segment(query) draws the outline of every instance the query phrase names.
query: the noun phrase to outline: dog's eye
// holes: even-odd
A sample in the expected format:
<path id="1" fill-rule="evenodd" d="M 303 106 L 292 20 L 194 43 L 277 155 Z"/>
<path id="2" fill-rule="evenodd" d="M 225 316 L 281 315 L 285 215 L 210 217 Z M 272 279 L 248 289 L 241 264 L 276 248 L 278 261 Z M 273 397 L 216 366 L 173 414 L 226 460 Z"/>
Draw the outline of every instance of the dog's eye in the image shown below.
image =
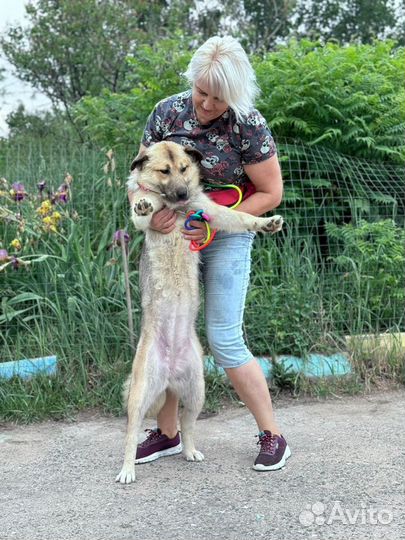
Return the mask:
<path id="1" fill-rule="evenodd" d="M 161 173 L 166 175 L 170 173 L 170 169 L 163 169 L 165 170 L 160 170 Z"/>
<path id="2" fill-rule="evenodd" d="M 185 166 L 183 166 L 180 168 L 180 172 L 183 173 L 185 172 L 188 167 L 186 164 Z"/>

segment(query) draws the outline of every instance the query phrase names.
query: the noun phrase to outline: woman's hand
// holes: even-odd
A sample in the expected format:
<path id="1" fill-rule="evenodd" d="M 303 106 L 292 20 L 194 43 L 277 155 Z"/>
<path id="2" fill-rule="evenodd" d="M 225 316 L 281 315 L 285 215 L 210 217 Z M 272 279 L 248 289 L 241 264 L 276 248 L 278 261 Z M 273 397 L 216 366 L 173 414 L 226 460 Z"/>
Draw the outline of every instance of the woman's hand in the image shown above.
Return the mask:
<path id="1" fill-rule="evenodd" d="M 177 216 L 175 211 L 168 208 L 163 208 L 163 209 L 155 213 L 152 217 L 150 224 L 150 228 L 163 234 L 167 234 L 171 232 L 175 229 L 176 224 Z"/>
<path id="2" fill-rule="evenodd" d="M 203 243 L 207 236 L 207 232 L 206 227 L 204 223 L 199 221 L 189 221 L 189 225 L 195 229 L 191 230 L 187 230 L 183 228 L 182 233 L 184 238 L 189 241 L 194 241 L 198 243 Z"/>
<path id="3" fill-rule="evenodd" d="M 176 225 L 177 215 L 175 211 L 168 208 L 163 208 L 163 209 L 155 213 L 152 217 L 150 224 L 150 228 L 163 234 L 167 234 L 173 231 Z M 199 221 L 191 221 L 189 225 L 195 228 L 192 230 L 181 229 L 184 238 L 189 241 L 194 241 L 198 243 L 203 243 L 207 235 L 205 224 Z"/>

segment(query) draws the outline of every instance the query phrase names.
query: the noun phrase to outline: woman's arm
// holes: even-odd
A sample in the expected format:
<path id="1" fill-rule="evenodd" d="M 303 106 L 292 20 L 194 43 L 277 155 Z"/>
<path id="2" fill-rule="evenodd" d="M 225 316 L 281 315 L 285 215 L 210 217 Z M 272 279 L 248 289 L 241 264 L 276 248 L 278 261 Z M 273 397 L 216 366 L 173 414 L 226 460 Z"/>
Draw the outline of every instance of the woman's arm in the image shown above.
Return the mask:
<path id="1" fill-rule="evenodd" d="M 250 179 L 255 186 L 257 191 L 247 199 L 240 204 L 235 210 L 244 212 L 252 215 L 259 216 L 277 207 L 280 203 L 282 199 L 283 189 L 283 185 L 279 163 L 276 154 L 269 159 L 257 164 L 249 165 L 245 165 L 245 170 Z M 207 237 L 205 227 L 202 223 L 194 222 L 189 223 L 197 229 L 190 231 L 183 230 L 183 235 L 187 240 L 202 241 Z"/>
<path id="2" fill-rule="evenodd" d="M 256 192 L 238 206 L 235 210 L 245 212 L 254 215 L 259 216 L 277 207 L 281 203 L 283 192 L 283 185 L 281 171 L 276 153 L 269 159 L 259 163 L 250 165 L 244 165 L 245 172 L 249 177 L 256 189 Z"/>

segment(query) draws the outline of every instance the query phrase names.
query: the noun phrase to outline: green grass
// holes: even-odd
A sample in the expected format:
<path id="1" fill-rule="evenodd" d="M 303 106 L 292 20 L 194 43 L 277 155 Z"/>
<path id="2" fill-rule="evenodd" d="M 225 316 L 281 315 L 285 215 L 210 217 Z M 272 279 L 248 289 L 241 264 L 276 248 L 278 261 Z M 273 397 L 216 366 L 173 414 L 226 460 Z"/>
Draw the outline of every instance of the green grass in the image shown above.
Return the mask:
<path id="1" fill-rule="evenodd" d="M 130 156 L 117 156 L 115 170 L 107 157 L 89 148 L 66 145 L 58 149 L 49 146 L 26 149 L 14 148 L 0 153 L 0 174 L 10 183 L 21 181 L 32 196 L 18 205 L 3 194 L 0 205 L 22 214 L 25 221 L 24 231 L 18 231 L 16 223 L 0 222 L 2 247 L 8 247 L 11 240 L 19 235 L 24 246 L 20 257 L 33 260 L 31 266 L 14 271 L 10 268 L 0 273 L 2 308 L 0 314 L 0 362 L 56 354 L 59 367 L 56 377 L 38 377 L 26 382 L 19 379 L 0 380 L 0 418 L 25 422 L 51 417 L 62 418 L 89 407 L 96 407 L 106 412 L 121 414 L 121 385 L 130 369 L 132 354 L 128 332 L 125 287 L 120 248 L 111 248 L 114 231 L 127 227 L 132 238 L 129 252 L 132 307 L 136 335 L 139 335 L 140 305 L 137 270 L 142 236 L 129 225 L 125 183 Z M 365 267 L 358 263 L 351 279 L 344 279 L 345 272 L 333 260 L 322 259 L 317 238 L 290 227 L 278 237 L 258 237 L 253 255 L 253 270 L 246 308 L 245 327 L 249 347 L 256 355 L 295 354 L 304 356 L 312 351 L 329 353 L 344 349 L 344 336 L 361 332 L 402 329 L 403 322 L 394 305 L 387 316 L 387 301 L 379 306 L 379 288 L 373 287 L 377 274 L 368 275 Z M 72 198 L 66 206 L 59 205 L 64 218 L 57 234 L 44 233 L 40 227 L 37 213 L 36 184 L 43 177 L 55 191 L 67 172 L 73 176 Z M 403 357 L 399 354 L 393 356 L 377 369 L 379 360 L 360 353 L 352 358 L 358 380 L 344 382 L 351 392 L 380 377 L 404 383 Z M 285 391 L 298 395 L 308 392 L 316 395 L 329 392 L 330 382 L 311 381 L 286 373 L 279 373 L 271 383 L 273 392 Z M 207 378 L 207 396 L 205 411 L 217 410 L 223 400 L 233 400 L 236 396 L 219 375 L 210 374 Z M 203 322 L 200 316 L 199 331 L 205 344 Z M 384 281 L 389 274 L 389 266 L 384 258 Z M 368 297 L 364 288 L 368 278 L 370 284 Z M 373 378 L 368 376 L 370 362 L 374 371 Z M 376 259 L 373 268 L 380 268 Z M 396 269 L 402 267 L 398 258 Z"/>

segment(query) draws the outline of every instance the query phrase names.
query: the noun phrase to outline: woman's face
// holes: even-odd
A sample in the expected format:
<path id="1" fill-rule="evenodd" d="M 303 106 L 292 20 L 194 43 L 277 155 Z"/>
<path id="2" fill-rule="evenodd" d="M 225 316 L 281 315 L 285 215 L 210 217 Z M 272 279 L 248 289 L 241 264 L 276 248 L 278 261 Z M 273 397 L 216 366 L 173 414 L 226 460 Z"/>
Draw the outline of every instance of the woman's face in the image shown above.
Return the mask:
<path id="1" fill-rule="evenodd" d="M 220 100 L 216 95 L 212 93 L 207 84 L 201 81 L 197 81 L 193 86 L 192 95 L 192 99 L 196 115 L 199 122 L 203 125 L 209 124 L 211 122 L 222 115 L 228 108 L 228 104 L 224 101 Z"/>

